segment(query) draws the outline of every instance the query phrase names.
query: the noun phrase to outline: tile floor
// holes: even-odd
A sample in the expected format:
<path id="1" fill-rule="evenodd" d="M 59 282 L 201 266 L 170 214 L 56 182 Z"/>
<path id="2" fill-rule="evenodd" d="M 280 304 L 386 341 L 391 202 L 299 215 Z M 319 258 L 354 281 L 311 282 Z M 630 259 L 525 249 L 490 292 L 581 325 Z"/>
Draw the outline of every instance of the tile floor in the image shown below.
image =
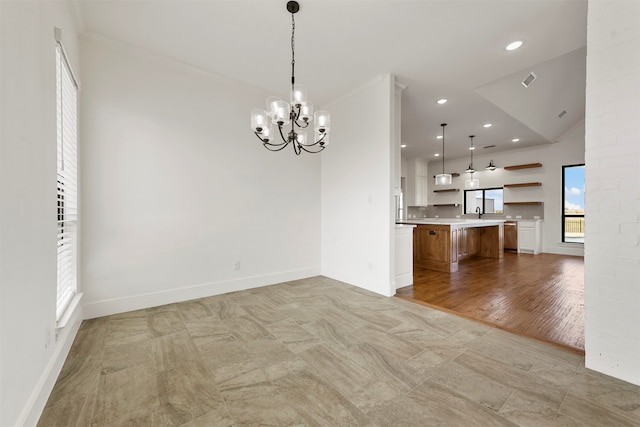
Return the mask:
<path id="1" fill-rule="evenodd" d="M 640 426 L 640 388 L 585 369 L 583 356 L 398 298 L 387 298 L 323 277 L 308 279 L 84 321 L 39 422 L 39 426 L 234 426 L 238 425 L 391 426 Z"/>

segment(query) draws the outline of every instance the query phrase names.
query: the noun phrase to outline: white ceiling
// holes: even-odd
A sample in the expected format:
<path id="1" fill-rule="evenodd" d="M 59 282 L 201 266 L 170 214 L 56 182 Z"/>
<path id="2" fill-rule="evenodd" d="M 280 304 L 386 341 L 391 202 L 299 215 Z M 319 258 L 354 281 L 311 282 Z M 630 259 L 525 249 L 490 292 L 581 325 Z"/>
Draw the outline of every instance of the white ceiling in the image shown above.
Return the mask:
<path id="1" fill-rule="evenodd" d="M 407 87 L 403 93 L 402 128 L 403 156 L 434 160 L 434 153 L 441 151 L 441 142 L 434 138 L 441 133 L 440 123 L 446 122 L 446 158 L 468 157 L 469 135 L 475 134 L 476 155 L 526 146 L 551 143 L 584 117 L 586 22 L 587 0 L 413 1 L 300 0 L 300 11 L 296 15 L 296 81 L 308 86 L 310 100 L 318 106 L 328 103 L 381 73 L 393 73 Z M 291 16 L 286 10 L 286 1 L 213 1 L 209 0 L 129 1 L 71 0 L 82 32 L 95 33 L 162 54 L 214 73 L 264 88 L 283 98 L 288 96 L 291 54 L 290 45 Z M 525 45 L 517 51 L 507 52 L 503 46 L 516 39 L 525 39 Z M 520 83 L 533 70 L 538 77 L 527 90 Z M 442 107 L 434 102 L 442 96 L 450 100 Z M 481 126 L 488 122 L 494 124 L 488 130 Z M 561 119 L 557 115 L 564 110 L 568 111 Z M 517 144 L 510 141 L 514 138 L 521 138 Z M 483 149 L 488 144 L 496 148 Z"/>

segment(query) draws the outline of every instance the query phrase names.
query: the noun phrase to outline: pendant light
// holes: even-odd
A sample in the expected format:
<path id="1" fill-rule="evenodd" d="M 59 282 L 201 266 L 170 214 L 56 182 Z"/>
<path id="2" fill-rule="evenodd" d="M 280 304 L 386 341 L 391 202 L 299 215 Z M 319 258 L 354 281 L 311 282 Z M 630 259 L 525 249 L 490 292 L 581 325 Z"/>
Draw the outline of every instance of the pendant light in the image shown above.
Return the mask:
<path id="1" fill-rule="evenodd" d="M 452 182 L 452 175 L 444 173 L 444 165 L 445 159 L 444 155 L 445 145 L 445 129 L 446 123 L 441 123 L 442 131 L 442 173 L 435 176 L 435 185 L 450 185 Z"/>
<path id="2" fill-rule="evenodd" d="M 486 169 L 492 171 L 496 169 L 496 167 L 493 163 L 493 160 L 490 160 L 490 162 L 488 166 L 486 166 Z"/>
<path id="3" fill-rule="evenodd" d="M 473 166 L 473 153 L 475 149 L 473 143 L 473 139 L 476 135 L 470 135 L 470 148 L 469 146 L 470 154 L 470 162 L 469 166 L 465 172 L 470 173 L 469 178 L 465 182 L 465 189 L 475 189 L 479 188 L 479 180 L 474 178 L 474 173 L 476 172 Z"/>

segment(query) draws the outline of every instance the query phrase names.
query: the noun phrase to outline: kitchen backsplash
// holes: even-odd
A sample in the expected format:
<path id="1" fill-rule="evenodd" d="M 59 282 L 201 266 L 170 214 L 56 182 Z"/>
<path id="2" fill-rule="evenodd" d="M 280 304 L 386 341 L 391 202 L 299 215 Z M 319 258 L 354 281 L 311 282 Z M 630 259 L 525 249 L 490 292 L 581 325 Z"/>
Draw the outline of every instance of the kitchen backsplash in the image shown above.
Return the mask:
<path id="1" fill-rule="evenodd" d="M 426 207 L 410 206 L 407 208 L 406 219 L 417 218 L 432 218 L 436 217 L 445 218 L 456 218 L 457 216 L 476 217 L 478 214 L 471 214 L 463 215 L 463 205 L 456 206 L 435 206 L 431 205 Z M 490 217 L 503 219 L 509 216 L 514 219 L 519 216 L 523 219 L 544 219 L 544 205 L 518 206 L 508 205 L 504 207 L 504 215 L 488 215 L 484 218 Z"/>

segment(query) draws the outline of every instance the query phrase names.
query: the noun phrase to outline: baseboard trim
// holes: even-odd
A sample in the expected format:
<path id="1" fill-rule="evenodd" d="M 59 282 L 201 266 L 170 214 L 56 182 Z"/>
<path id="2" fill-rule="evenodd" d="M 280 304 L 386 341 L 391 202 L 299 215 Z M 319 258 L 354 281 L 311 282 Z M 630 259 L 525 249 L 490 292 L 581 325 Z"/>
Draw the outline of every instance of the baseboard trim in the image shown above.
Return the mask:
<path id="1" fill-rule="evenodd" d="M 83 316 L 81 305 L 77 305 L 73 311 L 69 316 L 65 327 L 56 328 L 56 345 L 51 358 L 25 406 L 23 411 L 16 425 L 21 426 L 36 426 L 60 373 L 79 329 Z"/>
<path id="2" fill-rule="evenodd" d="M 395 289 L 408 286 L 413 284 L 413 271 L 411 271 L 411 272 L 399 275 L 395 277 Z"/>
<path id="3" fill-rule="evenodd" d="M 337 270 L 324 267 L 321 270 L 321 275 L 339 281 L 388 297 L 395 295 L 395 291 L 396 287 L 394 283 L 383 283 L 364 277 Z"/>
<path id="4" fill-rule="evenodd" d="M 567 243 L 560 244 L 548 247 L 544 247 L 543 250 L 544 253 L 548 253 L 561 255 L 578 256 L 584 256 L 584 246 L 575 244 Z"/>
<path id="5" fill-rule="evenodd" d="M 319 267 L 302 269 L 224 281 L 201 284 L 182 288 L 171 289 L 158 292 L 86 303 L 83 306 L 84 319 L 88 319 L 153 307 L 232 292 L 239 291 L 295 280 L 316 276 L 320 274 Z"/>

